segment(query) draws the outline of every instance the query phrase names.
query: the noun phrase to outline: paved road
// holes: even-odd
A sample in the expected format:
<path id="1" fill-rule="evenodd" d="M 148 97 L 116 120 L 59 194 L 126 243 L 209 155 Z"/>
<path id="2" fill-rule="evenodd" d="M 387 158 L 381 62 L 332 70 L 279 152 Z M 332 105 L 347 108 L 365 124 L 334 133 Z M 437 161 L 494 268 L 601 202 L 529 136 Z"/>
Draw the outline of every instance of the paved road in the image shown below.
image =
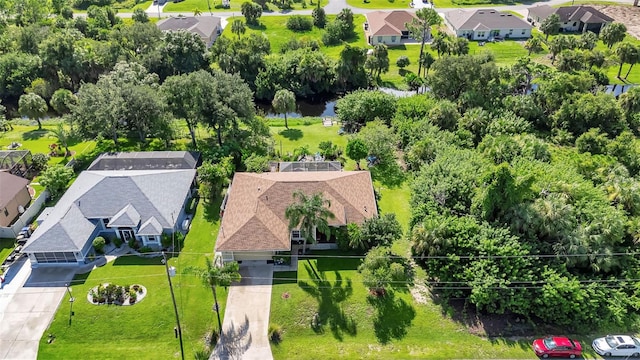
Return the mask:
<path id="1" fill-rule="evenodd" d="M 552 6 L 567 3 L 569 0 L 548 0 L 525 5 L 494 6 L 488 5 L 477 7 L 468 7 L 463 10 L 472 10 L 486 8 L 495 8 L 504 11 L 510 10 L 520 12 L 532 6 L 540 5 L 544 4 Z M 378 9 L 370 9 L 355 7 L 348 5 L 346 0 L 329 0 L 329 2 L 324 8 L 327 14 L 338 14 L 342 9 L 347 8 L 351 9 L 354 14 L 364 14 Z M 310 15 L 313 10 L 294 10 L 290 11 L 264 12 L 262 16 L 306 15 Z M 158 17 L 158 6 L 151 5 L 146 11 L 149 16 L 154 17 Z M 165 12 L 162 8 L 160 14 L 165 17 L 179 13 L 186 16 L 193 16 L 192 12 Z M 233 16 L 233 12 L 213 12 L 212 15 L 225 18 Z M 452 10 L 461 8 L 435 8 L 439 13 L 443 13 Z M 633 4 L 634 0 L 612 0 L 621 4 Z M 118 16 L 125 18 L 130 18 L 133 13 L 118 13 Z M 414 11 L 417 9 L 409 8 L 397 8 L 401 10 Z M 85 14 L 76 14 L 76 16 L 85 16 Z M 391 9 L 382 9 L 385 10 L 393 10 Z"/>
<path id="2" fill-rule="evenodd" d="M 240 269 L 242 280 L 240 284 L 234 284 L 230 288 L 227 300 L 223 326 L 223 332 L 219 342 L 209 359 L 224 360 L 238 359 L 247 360 L 273 360 L 267 333 L 269 322 L 272 285 L 273 265 L 257 265 L 247 266 L 244 261 Z"/>
<path id="3" fill-rule="evenodd" d="M 6 281 L 0 292 L 0 359 L 17 359 L 21 360 L 36 359 L 40 340 L 44 332 L 49 325 L 61 301 L 65 296 L 66 289 L 64 285 L 73 279 L 74 271 L 57 269 L 37 269 L 32 271 L 30 261 L 24 261 L 13 265 L 6 274 Z"/>

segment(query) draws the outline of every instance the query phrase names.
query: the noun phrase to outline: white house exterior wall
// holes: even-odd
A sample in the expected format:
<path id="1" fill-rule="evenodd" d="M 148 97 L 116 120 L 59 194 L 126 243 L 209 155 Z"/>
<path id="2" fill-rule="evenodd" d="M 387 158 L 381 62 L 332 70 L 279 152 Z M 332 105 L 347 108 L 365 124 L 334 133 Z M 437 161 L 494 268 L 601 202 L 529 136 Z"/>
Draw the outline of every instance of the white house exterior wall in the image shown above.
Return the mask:
<path id="1" fill-rule="evenodd" d="M 579 30 L 580 26 L 580 21 L 574 21 L 570 22 L 565 22 L 561 24 L 560 28 L 563 29 L 564 32 L 575 32 Z"/>
<path id="2" fill-rule="evenodd" d="M 402 45 L 401 39 L 401 35 L 393 36 L 372 36 L 374 35 L 370 36 L 370 45 L 374 46 L 378 44 L 384 44 L 388 46 L 397 46 Z"/>
<path id="3" fill-rule="evenodd" d="M 254 252 L 248 251 L 246 252 L 233 252 L 232 255 L 233 260 L 238 261 L 260 261 L 264 260 L 265 261 L 272 260 L 276 252 L 270 251 L 258 251 Z M 222 255 L 225 260 L 230 257 L 227 255 Z"/>
<path id="4" fill-rule="evenodd" d="M 478 31 L 468 30 L 459 30 L 455 32 L 458 37 L 463 37 L 468 38 L 468 34 L 472 34 L 470 40 L 486 40 L 496 35 L 502 38 L 512 39 L 529 38 L 531 37 L 531 29 L 497 29 L 495 30 Z M 496 30 L 499 33 L 495 34 Z"/>

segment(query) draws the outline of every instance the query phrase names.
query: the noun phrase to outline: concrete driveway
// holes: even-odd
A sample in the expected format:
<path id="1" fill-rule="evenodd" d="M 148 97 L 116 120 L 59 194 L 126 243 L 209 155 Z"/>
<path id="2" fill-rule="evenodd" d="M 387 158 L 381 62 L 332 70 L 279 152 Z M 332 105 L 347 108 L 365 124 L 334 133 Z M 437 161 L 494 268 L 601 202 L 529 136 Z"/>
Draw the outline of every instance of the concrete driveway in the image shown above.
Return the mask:
<path id="1" fill-rule="evenodd" d="M 230 288 L 226 304 L 222 335 L 210 359 L 273 360 L 267 333 L 269 322 L 271 293 L 272 287 L 273 265 L 247 265 L 243 263 L 240 269 L 242 280 L 240 284 L 234 284 Z"/>
<path id="2" fill-rule="evenodd" d="M 61 301 L 65 296 L 66 288 L 64 284 L 70 282 L 73 278 L 75 270 L 69 269 L 36 269 L 32 271 L 30 262 L 22 259 L 22 263 L 15 263 L 6 274 L 6 281 L 0 292 L 0 359 L 36 359 L 40 340 L 44 332 L 49 325 Z"/>

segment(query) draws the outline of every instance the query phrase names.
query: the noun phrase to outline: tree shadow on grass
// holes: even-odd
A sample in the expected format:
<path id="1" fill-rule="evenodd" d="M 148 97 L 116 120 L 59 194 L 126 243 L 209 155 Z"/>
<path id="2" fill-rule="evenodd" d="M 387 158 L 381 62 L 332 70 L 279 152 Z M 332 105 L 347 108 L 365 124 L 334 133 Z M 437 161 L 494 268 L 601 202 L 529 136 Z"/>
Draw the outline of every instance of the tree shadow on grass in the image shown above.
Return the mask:
<path id="1" fill-rule="evenodd" d="M 299 129 L 288 129 L 280 132 L 279 134 L 289 140 L 294 141 L 301 139 L 303 136 L 303 132 Z"/>
<path id="2" fill-rule="evenodd" d="M 336 279 L 333 283 L 327 279 L 325 272 L 318 272 L 309 260 L 304 265 L 308 273 L 312 276 L 311 283 L 304 281 L 299 281 L 298 284 L 301 289 L 318 301 L 318 310 L 311 323 L 312 329 L 317 333 L 324 333 L 327 324 L 335 339 L 342 341 L 344 340 L 344 334 L 355 336 L 357 333 L 357 325 L 356 320 L 346 314 L 340 304 L 353 295 L 352 283 L 351 279 L 343 279 L 341 275 L 338 271 L 334 271 Z"/>
<path id="3" fill-rule="evenodd" d="M 385 296 L 376 297 L 372 296 L 368 296 L 368 301 L 376 310 L 376 315 L 373 321 L 375 334 L 379 342 L 383 344 L 387 343 L 392 339 L 402 339 L 407 333 L 407 329 L 416 315 L 415 309 L 403 299 L 396 297 L 392 291 L 387 291 Z"/>
<path id="4" fill-rule="evenodd" d="M 45 136 L 46 135 L 50 134 L 50 131 L 45 129 L 39 130 L 35 129 L 37 130 L 34 130 L 28 131 L 22 134 L 22 139 L 25 140 L 36 140 L 41 138 Z M 55 142 L 54 138 L 53 140 L 52 138 L 52 142 Z"/>
<path id="5" fill-rule="evenodd" d="M 397 163 L 394 163 L 389 165 L 383 166 L 377 165 L 369 168 L 373 179 L 380 182 L 383 185 L 390 188 L 395 188 L 400 187 L 406 178 L 406 174 L 403 170 Z"/>
<path id="6" fill-rule="evenodd" d="M 257 25 L 253 24 L 246 24 L 246 26 L 250 29 L 254 30 L 258 30 L 262 31 L 266 30 L 266 26 L 263 24 L 261 23 Z"/>

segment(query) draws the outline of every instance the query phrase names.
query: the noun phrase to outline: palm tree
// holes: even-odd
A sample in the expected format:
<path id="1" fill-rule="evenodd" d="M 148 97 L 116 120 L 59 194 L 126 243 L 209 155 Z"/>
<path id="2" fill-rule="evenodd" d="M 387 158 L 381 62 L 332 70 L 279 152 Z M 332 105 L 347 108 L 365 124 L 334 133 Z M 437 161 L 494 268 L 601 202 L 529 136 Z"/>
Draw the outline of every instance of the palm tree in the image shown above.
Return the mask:
<path id="1" fill-rule="evenodd" d="M 226 288 L 234 282 L 238 282 L 241 280 L 241 276 L 239 272 L 239 266 L 237 262 L 232 262 L 226 263 L 222 266 L 217 266 L 210 258 L 205 258 L 206 266 L 205 268 L 200 268 L 190 267 L 185 269 L 185 273 L 190 273 L 194 274 L 201 279 L 203 285 L 210 287 L 212 291 L 214 299 L 214 311 L 216 311 L 220 335 L 222 332 L 222 327 L 216 289 L 217 286 L 222 286 Z"/>
<path id="2" fill-rule="evenodd" d="M 627 42 L 622 42 L 624 43 L 619 44 L 615 50 L 615 52 L 618 57 L 620 64 L 618 72 L 617 77 L 620 78 L 623 65 L 627 63 L 631 64 L 631 68 L 637 60 L 638 56 L 638 50 L 636 46 L 631 43 Z"/>
<path id="3" fill-rule="evenodd" d="M 527 40 L 524 46 L 528 51 L 528 56 L 530 56 L 532 52 L 536 53 L 542 50 L 542 40 L 537 36 L 533 36 Z"/>
<path id="4" fill-rule="evenodd" d="M 51 135 L 57 139 L 59 144 L 65 149 L 65 159 L 70 153 L 68 146 L 71 139 L 71 132 L 65 129 L 62 123 L 58 123 L 55 129 L 50 130 Z"/>
<path id="5" fill-rule="evenodd" d="M 321 192 L 308 196 L 303 192 L 298 190 L 293 193 L 294 202 L 287 207 L 284 214 L 289 221 L 289 231 L 296 229 L 300 230 L 305 240 L 305 244 L 303 247 L 303 253 L 306 253 L 306 242 L 314 243 L 316 239 L 314 235 L 316 229 L 325 235 L 330 236 L 330 229 L 328 223 L 328 219 L 332 219 L 336 216 L 328 209 L 330 206 L 330 201 L 324 198 Z"/>
<path id="6" fill-rule="evenodd" d="M 232 23 L 231 28 L 231 32 L 237 35 L 239 40 L 241 36 L 241 35 L 245 33 L 246 29 L 245 25 L 243 21 L 239 19 L 235 19 Z"/>

